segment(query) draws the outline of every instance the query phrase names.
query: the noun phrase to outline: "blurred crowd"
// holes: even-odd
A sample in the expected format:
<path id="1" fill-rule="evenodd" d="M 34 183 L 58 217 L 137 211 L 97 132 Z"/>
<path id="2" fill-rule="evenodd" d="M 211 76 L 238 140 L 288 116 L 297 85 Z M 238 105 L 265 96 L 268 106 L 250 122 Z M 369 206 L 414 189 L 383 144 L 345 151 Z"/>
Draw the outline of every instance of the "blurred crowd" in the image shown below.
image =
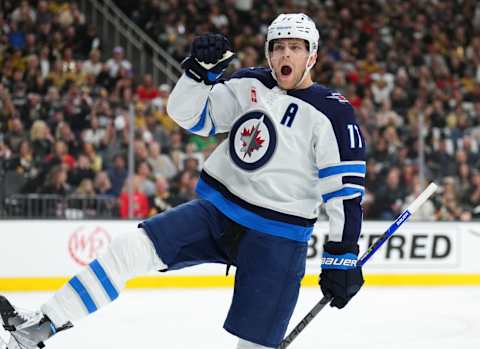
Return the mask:
<path id="1" fill-rule="evenodd" d="M 102 39 L 97 35 L 96 28 L 90 27 L 74 1 L 4 1 L 0 19 L 0 162 L 3 197 L 17 193 L 33 193 L 83 197 L 106 197 L 118 199 L 117 215 L 128 217 L 128 187 L 132 186 L 134 193 L 134 216 L 145 217 L 165 210 L 195 197 L 194 188 L 203 162 L 216 145 L 216 139 L 205 140 L 187 136 L 166 115 L 165 108 L 170 86 L 154 86 L 152 76 L 135 77 L 133 65 L 126 59 L 123 47 L 115 47 L 112 52 L 102 52 Z M 135 176 L 127 180 L 127 160 L 129 116 L 132 112 L 135 119 L 134 166 Z"/>
<path id="2" fill-rule="evenodd" d="M 188 54 L 188 47 L 194 35 L 203 32 L 222 32 L 230 38 L 238 55 L 232 69 L 266 64 L 263 55 L 265 35 L 268 24 L 281 12 L 306 12 L 317 22 L 321 39 L 317 63 L 313 70 L 315 80 L 344 94 L 356 110 L 363 133 L 368 142 L 367 181 L 364 205 L 366 219 L 391 219 L 397 216 L 429 180 L 441 184 L 441 193 L 422 207 L 415 217 L 422 220 L 472 220 L 480 217 L 480 4 L 473 0 L 378 1 L 238 0 L 217 1 L 169 0 L 116 0 L 117 5 L 168 52 L 179 61 Z M 194 188 L 204 161 L 224 136 L 204 138 L 189 134 L 178 128 L 166 114 L 165 108 L 171 85 L 155 86 L 151 76 L 138 76 L 120 46 L 109 52 L 102 51 L 102 39 L 95 28 L 89 25 L 75 2 L 54 0 L 22 1 L 4 0 L 0 9 L 0 174 L 7 178 L 2 194 L 23 193 L 59 194 L 63 196 L 109 197 L 118 200 L 118 216 L 128 216 L 128 187 L 134 190 L 134 213 L 136 217 L 146 217 L 194 198 Z M 133 113 L 135 119 L 134 176 L 127 179 L 128 116 Z M 420 135 L 424 140 L 425 183 L 420 182 Z"/>

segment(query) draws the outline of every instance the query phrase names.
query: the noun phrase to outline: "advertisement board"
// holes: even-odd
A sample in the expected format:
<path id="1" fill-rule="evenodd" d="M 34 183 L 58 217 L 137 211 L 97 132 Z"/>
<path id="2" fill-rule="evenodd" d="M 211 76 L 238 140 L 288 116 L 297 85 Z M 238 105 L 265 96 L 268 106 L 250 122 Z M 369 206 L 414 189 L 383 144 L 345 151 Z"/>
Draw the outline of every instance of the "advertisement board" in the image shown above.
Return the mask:
<path id="1" fill-rule="evenodd" d="M 110 242 L 119 234 L 138 229 L 136 221 L 1 221 L 0 226 L 0 290 L 53 290 L 59 287 L 83 267 L 104 252 Z M 408 222 L 388 241 L 375 254 L 364 267 L 367 284 L 376 285 L 480 285 L 480 262 L 476 255 L 480 245 L 480 223 L 442 223 Z M 233 276 L 225 277 L 225 266 L 216 264 L 198 266 L 167 273 L 153 272 L 135 279 L 128 284 L 129 287 L 227 287 L 233 284 Z M 305 287 L 316 285 L 318 276 L 323 243 L 328 237 L 328 222 L 322 222 L 317 224 L 309 244 L 306 275 L 304 282 Z M 362 252 L 389 227 L 390 222 L 365 222 L 359 242 Z"/>

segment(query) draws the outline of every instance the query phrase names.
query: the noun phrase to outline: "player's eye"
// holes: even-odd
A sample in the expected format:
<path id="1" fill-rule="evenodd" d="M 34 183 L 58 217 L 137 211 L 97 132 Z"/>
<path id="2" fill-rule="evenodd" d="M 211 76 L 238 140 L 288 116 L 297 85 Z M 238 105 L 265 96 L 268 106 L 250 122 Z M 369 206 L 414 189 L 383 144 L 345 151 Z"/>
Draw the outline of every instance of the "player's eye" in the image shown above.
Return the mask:
<path id="1" fill-rule="evenodd" d="M 302 47 L 298 44 L 293 44 L 295 45 L 291 45 L 290 48 L 290 49 L 294 51 L 298 51 L 302 49 Z"/>

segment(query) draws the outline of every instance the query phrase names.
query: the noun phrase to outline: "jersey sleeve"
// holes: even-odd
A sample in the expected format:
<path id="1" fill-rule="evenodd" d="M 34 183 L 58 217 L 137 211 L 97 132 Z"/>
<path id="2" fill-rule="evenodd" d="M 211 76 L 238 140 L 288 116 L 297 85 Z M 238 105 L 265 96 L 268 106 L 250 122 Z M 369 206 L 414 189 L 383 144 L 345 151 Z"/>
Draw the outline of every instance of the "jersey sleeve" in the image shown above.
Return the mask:
<path id="1" fill-rule="evenodd" d="M 167 106 L 167 114 L 173 119 L 183 128 L 198 135 L 207 136 L 229 131 L 234 117 L 238 115 L 240 111 L 240 106 L 230 82 L 220 83 L 210 86 L 197 82 L 183 74 L 175 86 L 169 98 Z"/>
<path id="2" fill-rule="evenodd" d="M 318 171 L 320 194 L 329 218 L 329 241 L 357 242 L 360 234 L 363 215 L 361 204 L 365 192 L 366 154 L 366 144 L 356 120 L 354 111 L 349 103 L 338 99 L 326 102 L 326 107 L 323 112 L 330 121 L 317 128 L 317 139 L 315 150 L 316 164 Z"/>

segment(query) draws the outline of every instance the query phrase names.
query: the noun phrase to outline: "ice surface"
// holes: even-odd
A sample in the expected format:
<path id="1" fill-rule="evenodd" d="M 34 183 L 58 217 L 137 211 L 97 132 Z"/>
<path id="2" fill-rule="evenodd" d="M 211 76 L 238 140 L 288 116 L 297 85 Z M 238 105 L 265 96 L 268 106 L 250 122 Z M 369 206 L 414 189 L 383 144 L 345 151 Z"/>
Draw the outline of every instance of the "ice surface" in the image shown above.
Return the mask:
<path id="1" fill-rule="evenodd" d="M 355 349 L 423 349 L 480 348 L 480 287 L 365 287 L 344 310 L 325 308 L 299 336 L 289 348 L 296 349 L 318 348 Z M 128 290 L 117 301 L 86 319 L 77 323 L 73 329 L 58 335 L 47 342 L 47 349 L 143 348 L 188 349 L 206 348 L 213 349 L 232 349 L 236 347 L 236 339 L 221 328 L 229 306 L 232 289 L 203 289 L 199 290 L 181 289 L 144 291 Z M 320 290 L 313 288 L 302 289 L 297 309 L 290 324 L 291 329 L 321 297 Z M 46 293 L 6 293 L 7 297 L 19 307 L 35 309 L 52 294 Z"/>

